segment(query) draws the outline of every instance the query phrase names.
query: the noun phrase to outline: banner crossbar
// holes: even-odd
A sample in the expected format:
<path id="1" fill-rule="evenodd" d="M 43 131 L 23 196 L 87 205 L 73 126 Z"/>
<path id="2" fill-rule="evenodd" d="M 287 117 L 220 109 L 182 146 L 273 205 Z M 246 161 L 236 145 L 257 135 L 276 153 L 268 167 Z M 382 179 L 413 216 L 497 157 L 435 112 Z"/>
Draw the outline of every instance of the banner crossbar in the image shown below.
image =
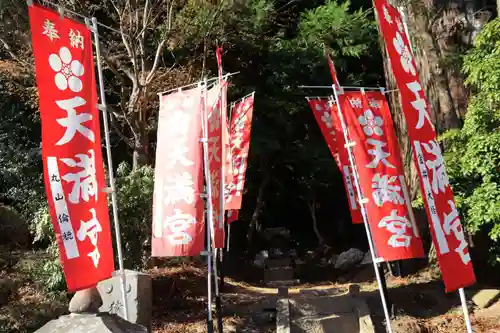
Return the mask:
<path id="1" fill-rule="evenodd" d="M 198 85 L 202 83 L 207 83 L 206 87 L 208 87 L 208 82 L 219 80 L 219 77 L 213 77 L 215 78 L 201 80 L 194 83 L 189 84 L 182 86 L 174 88 L 164 91 L 159 92 L 156 94 L 160 96 L 177 90 L 187 89 L 185 88 L 192 87 Z M 236 71 L 238 72 L 229 73 L 224 75 L 224 79 L 230 76 L 236 75 L 240 73 L 240 71 Z"/>
<path id="2" fill-rule="evenodd" d="M 47 0 L 43 0 L 43 4 L 49 4 L 53 6 L 58 9 L 61 14 L 61 10 L 64 12 L 68 12 L 74 15 L 84 19 L 85 21 L 89 20 L 90 22 L 91 18 L 78 13 L 71 10 L 67 8 L 53 2 Z M 101 23 L 97 22 L 97 25 L 117 33 L 126 35 L 126 36 L 130 37 L 129 35 L 125 33 L 113 28 Z M 33 0 L 27 0 L 26 2 L 28 6 L 32 6 L 34 4 Z"/>
<path id="3" fill-rule="evenodd" d="M 385 89 L 385 87 L 372 87 L 354 86 L 341 86 L 339 87 L 343 89 L 358 90 L 364 89 L 367 90 L 378 90 Z M 297 87 L 301 89 L 332 89 L 332 86 L 326 86 L 306 85 L 301 85 Z"/>

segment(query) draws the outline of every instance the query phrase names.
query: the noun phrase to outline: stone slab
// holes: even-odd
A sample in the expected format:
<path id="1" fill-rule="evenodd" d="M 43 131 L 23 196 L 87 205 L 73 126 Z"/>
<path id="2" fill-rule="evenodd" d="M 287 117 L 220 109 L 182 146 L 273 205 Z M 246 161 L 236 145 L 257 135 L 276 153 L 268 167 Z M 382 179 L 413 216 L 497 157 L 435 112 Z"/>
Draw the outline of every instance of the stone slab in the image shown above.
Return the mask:
<path id="1" fill-rule="evenodd" d="M 274 268 L 266 269 L 264 272 L 264 280 L 267 282 L 271 281 L 288 280 L 292 280 L 294 277 L 294 272 L 292 268 L 290 267 L 285 267 L 283 268 Z"/>
<path id="2" fill-rule="evenodd" d="M 271 288 L 288 287 L 289 287 L 300 284 L 300 280 L 298 279 L 290 279 L 292 280 L 288 280 L 270 281 L 266 282 L 266 285 Z"/>
<path id="3" fill-rule="evenodd" d="M 290 301 L 292 308 L 292 313 L 296 314 L 299 316 L 304 316 L 321 315 L 323 316 L 335 314 L 354 313 L 356 310 L 356 304 L 350 296 L 324 296 L 320 297 L 297 297 L 291 300 Z"/>
<path id="4" fill-rule="evenodd" d="M 126 290 L 128 310 L 128 321 L 132 323 L 137 323 L 147 328 L 149 333 L 151 331 L 152 309 L 152 284 L 151 277 L 147 274 L 130 270 L 125 270 L 126 282 Z M 112 278 L 100 282 L 97 287 L 102 298 L 103 304 L 99 310 L 102 312 L 107 312 L 111 314 L 116 314 L 124 319 L 124 309 L 121 288 L 121 280 L 119 271 L 114 271 Z"/>
<path id="5" fill-rule="evenodd" d="M 117 333 L 146 333 L 148 332 L 147 328 L 137 324 L 130 323 L 116 315 L 104 314 L 73 314 L 62 316 L 57 319 L 51 321 L 36 331 L 34 333 L 112 333 L 110 332 Z"/>
<path id="6" fill-rule="evenodd" d="M 500 299 L 500 290 L 496 289 L 483 289 L 478 291 L 477 291 L 473 294 L 472 299 L 472 300 L 478 307 L 483 309 L 486 308 L 490 307 L 492 305 Z"/>
<path id="7" fill-rule="evenodd" d="M 289 258 L 282 258 L 280 259 L 270 259 L 266 260 L 266 267 L 270 268 L 289 267 L 291 266 L 291 259 Z"/>
<path id="8" fill-rule="evenodd" d="M 337 315 L 336 314 L 325 316 L 308 316 L 293 320 L 291 324 L 292 328 L 290 333 L 300 333 L 304 332 L 311 333 L 335 333 L 339 332 L 344 333 L 360 333 L 358 319 L 355 313 L 345 313 L 347 314 Z"/>
<path id="9" fill-rule="evenodd" d="M 283 299 L 278 299 L 276 306 L 276 333 L 290 333 L 290 308 L 289 299 L 285 298 L 281 298 Z"/>

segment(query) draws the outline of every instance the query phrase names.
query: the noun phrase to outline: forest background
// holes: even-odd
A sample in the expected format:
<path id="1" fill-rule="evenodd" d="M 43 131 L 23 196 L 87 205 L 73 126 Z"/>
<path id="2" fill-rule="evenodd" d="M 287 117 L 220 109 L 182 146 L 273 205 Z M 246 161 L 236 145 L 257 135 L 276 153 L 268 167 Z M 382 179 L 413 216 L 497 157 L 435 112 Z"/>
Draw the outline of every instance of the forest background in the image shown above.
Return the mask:
<path id="1" fill-rule="evenodd" d="M 215 1 L 189 0 L 129 0 L 125 1 L 63 0 L 59 4 L 81 14 L 97 17 L 98 21 L 118 30 L 101 29 L 106 93 L 110 109 L 114 163 L 117 167 L 118 203 L 127 268 L 145 269 L 150 253 L 151 217 L 158 99 L 155 93 L 216 75 L 215 47 L 219 45 L 224 48 L 223 63 L 225 72 L 241 72 L 230 80 L 229 102 L 256 90 L 252 138 L 244 199 L 239 221 L 232 225 L 233 251 L 252 254 L 260 250 L 259 234 L 264 228 L 283 226 L 290 229 L 299 249 L 305 250 L 327 245 L 338 252 L 354 247 L 367 250 L 363 227 L 351 225 L 342 179 L 304 97 L 308 95 L 329 95 L 329 91 L 297 89 L 299 85 L 330 85 L 331 79 L 323 53 L 324 43 L 331 51 L 343 85 L 384 86 L 389 90 L 395 89 L 395 83 L 379 36 L 371 2 L 366 0 L 338 1 L 298 0 L 237 0 Z M 431 105 L 433 121 L 441 137 L 449 175 L 470 241 L 476 272 L 484 280 L 500 263 L 500 68 L 500 0 L 397 0 L 392 3 L 402 9 L 408 20 L 408 27 L 422 82 Z M 0 0 L 0 220 L 0 243 L 4 249 L 46 249 L 48 255 L 31 270 L 34 279 L 51 291 L 64 290 L 65 282 L 57 259 L 57 247 L 47 207 L 42 172 L 40 122 L 26 3 L 15 0 Z M 397 91 L 389 95 L 403 158 L 422 231 L 426 236 L 431 266 L 436 266 L 425 217 L 420 205 L 418 183 Z"/>

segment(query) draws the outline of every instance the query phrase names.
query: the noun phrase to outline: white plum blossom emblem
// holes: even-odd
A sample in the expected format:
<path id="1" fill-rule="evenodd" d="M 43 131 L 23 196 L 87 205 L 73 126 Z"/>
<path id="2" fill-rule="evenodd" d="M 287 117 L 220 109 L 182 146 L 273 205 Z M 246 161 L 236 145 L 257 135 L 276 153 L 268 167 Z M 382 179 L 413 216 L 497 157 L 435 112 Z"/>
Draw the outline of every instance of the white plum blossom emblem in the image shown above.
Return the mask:
<path id="1" fill-rule="evenodd" d="M 411 53 L 410 52 L 408 47 L 403 40 L 403 39 L 400 33 L 396 31 L 396 35 L 394 39 L 393 37 L 393 44 L 396 50 L 400 56 L 400 62 L 402 66 L 406 73 L 408 73 L 414 76 L 416 75 L 416 71 L 414 66 L 413 63 L 413 58 Z"/>
<path id="2" fill-rule="evenodd" d="M 386 6 L 383 6 L 383 11 L 385 19 L 389 24 L 392 24 L 393 23 L 392 18 Z"/>
<path id="3" fill-rule="evenodd" d="M 401 33 L 403 32 L 404 28 L 402 21 L 400 19 L 396 19 L 396 22 L 398 29 Z"/>
<path id="4" fill-rule="evenodd" d="M 72 60 L 72 56 L 70 50 L 66 47 L 61 47 L 59 53 L 60 54 L 51 54 L 49 57 L 49 64 L 52 69 L 56 72 L 55 79 L 55 83 L 57 87 L 61 90 L 65 90 L 69 87 L 70 90 L 74 92 L 79 92 L 83 89 L 83 84 L 79 77 L 84 74 L 84 68 L 82 64 L 77 60 Z"/>
<path id="5" fill-rule="evenodd" d="M 372 110 L 368 109 L 364 111 L 364 115 L 359 116 L 358 119 L 359 123 L 362 125 L 364 133 L 368 136 L 372 136 L 374 134 L 381 136 L 383 135 L 383 132 L 380 126 L 382 126 L 383 122 L 382 118 L 378 116 L 374 116 Z"/>
<path id="6" fill-rule="evenodd" d="M 331 114 L 328 112 L 324 112 L 322 116 L 321 115 L 321 119 L 327 128 L 331 129 L 333 126 L 333 122 Z"/>

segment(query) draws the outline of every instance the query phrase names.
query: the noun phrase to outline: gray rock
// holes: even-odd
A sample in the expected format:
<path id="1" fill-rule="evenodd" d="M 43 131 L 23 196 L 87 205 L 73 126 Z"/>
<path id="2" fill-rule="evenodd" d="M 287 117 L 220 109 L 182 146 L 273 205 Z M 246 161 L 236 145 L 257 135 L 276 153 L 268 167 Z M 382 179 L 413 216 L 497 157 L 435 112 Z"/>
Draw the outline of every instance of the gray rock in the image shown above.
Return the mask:
<path id="1" fill-rule="evenodd" d="M 253 262 L 253 266 L 257 267 L 258 268 L 262 268 L 265 266 L 265 262 L 269 257 L 268 251 L 264 250 L 263 250 L 256 254 L 256 255 Z"/>
<path id="2" fill-rule="evenodd" d="M 360 265 L 366 265 L 371 264 L 373 263 L 371 253 L 371 251 L 368 251 L 365 255 L 363 259 L 360 263 Z"/>
<path id="3" fill-rule="evenodd" d="M 328 264 L 331 265 L 335 265 L 339 257 L 340 256 L 335 254 L 329 259 Z"/>
<path id="4" fill-rule="evenodd" d="M 117 316 L 104 313 L 100 314 L 73 314 L 62 316 L 57 319 L 51 321 L 36 331 L 34 333 L 106 333 L 110 332 L 117 333 L 147 333 L 147 329 L 139 325 L 130 323 Z"/>
<path id="5" fill-rule="evenodd" d="M 269 241 L 270 240 L 275 237 L 281 237 L 286 239 L 290 238 L 290 232 L 291 231 L 286 228 L 282 227 L 278 227 L 274 228 L 268 228 L 264 230 L 263 230 L 262 234 L 265 240 Z"/>
<path id="6" fill-rule="evenodd" d="M 99 313 L 99 307 L 103 304 L 102 299 L 100 295 L 98 290 L 94 287 L 88 289 L 77 291 L 70 301 L 69 306 L 69 312 L 74 314 L 89 313 Z"/>
<path id="7" fill-rule="evenodd" d="M 354 267 L 363 260 L 365 254 L 361 251 L 358 249 L 352 248 L 340 254 L 335 264 L 335 268 L 340 269 L 345 271 L 350 269 Z"/>
<path id="8" fill-rule="evenodd" d="M 126 297 L 128 308 L 128 322 L 139 324 L 147 328 L 148 332 L 151 330 L 152 312 L 152 284 L 151 277 L 147 274 L 129 270 L 125 270 L 126 276 Z M 115 271 L 112 278 L 100 282 L 97 287 L 101 295 L 103 303 L 100 309 L 101 312 L 107 312 L 111 314 L 115 314 L 125 319 L 124 310 L 123 299 L 121 291 L 121 280 L 119 271 Z"/>
<path id="9" fill-rule="evenodd" d="M 278 248 L 274 248 L 269 251 L 272 253 L 270 253 L 272 257 L 280 257 L 284 255 L 285 254 L 281 251 L 282 250 Z"/>

